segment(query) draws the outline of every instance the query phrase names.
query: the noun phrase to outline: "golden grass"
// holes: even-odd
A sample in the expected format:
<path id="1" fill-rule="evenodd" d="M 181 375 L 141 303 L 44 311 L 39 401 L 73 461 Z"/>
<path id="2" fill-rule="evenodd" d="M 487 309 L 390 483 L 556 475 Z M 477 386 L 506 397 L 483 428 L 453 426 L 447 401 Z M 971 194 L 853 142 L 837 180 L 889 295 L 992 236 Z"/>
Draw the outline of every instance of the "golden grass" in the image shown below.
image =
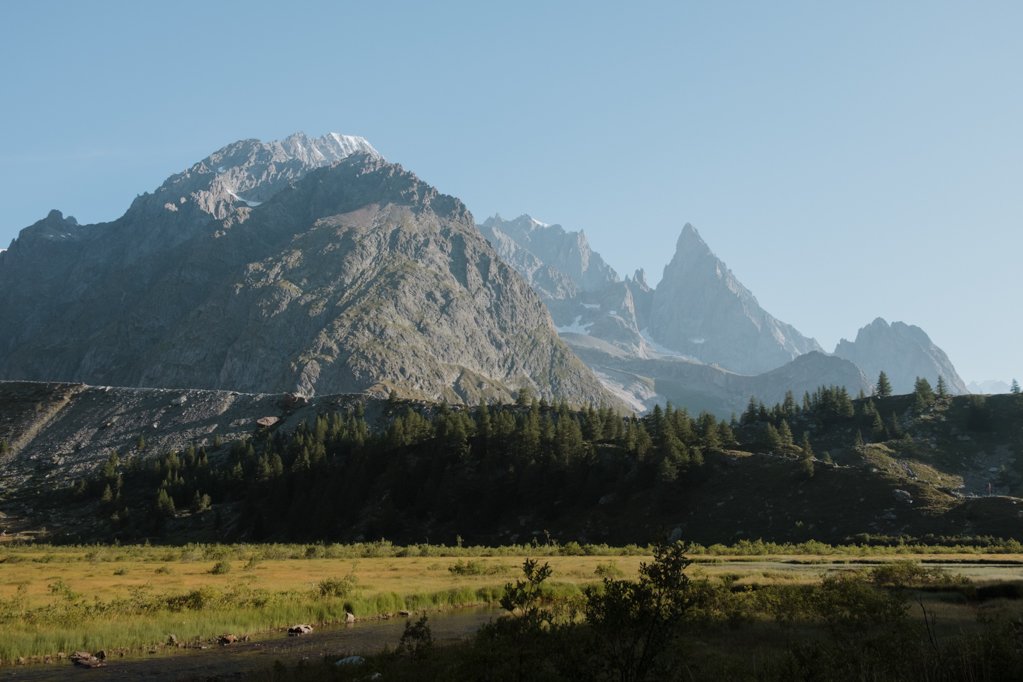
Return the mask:
<path id="1" fill-rule="evenodd" d="M 6 546 L 0 552 L 0 666 L 22 656 L 31 658 L 83 649 L 143 650 L 165 641 L 172 632 L 182 641 L 212 637 L 228 631 L 247 635 L 285 627 L 296 622 L 330 623 L 341 620 L 349 604 L 361 618 L 402 610 L 428 610 L 496 603 L 504 584 L 519 578 L 526 553 L 512 555 L 495 548 L 493 556 L 475 556 L 468 562 L 456 556 L 377 556 L 354 558 L 321 558 L 322 548 L 297 546 L 280 551 L 271 546 L 87 547 Z M 937 552 L 916 554 L 845 555 L 699 556 L 689 570 L 690 577 L 726 581 L 736 585 L 812 584 L 831 571 L 870 568 L 864 561 L 944 561 L 947 570 L 977 581 L 1023 580 L 1023 565 L 1004 565 L 1023 561 L 1023 554 L 962 554 Z M 646 556 L 615 553 L 611 556 L 541 556 L 553 569 L 552 583 L 564 594 L 578 593 L 583 586 L 600 581 L 598 567 L 618 577 L 635 578 Z M 320 581 L 353 577 L 354 589 L 343 595 L 321 596 Z M 197 594 L 200 604 L 177 608 L 168 604 L 168 597 Z M 227 562 L 227 573 L 211 573 L 216 564 Z M 450 571 L 452 565 L 470 563 L 472 570 Z M 959 614 L 963 607 L 952 605 L 944 615 Z"/>

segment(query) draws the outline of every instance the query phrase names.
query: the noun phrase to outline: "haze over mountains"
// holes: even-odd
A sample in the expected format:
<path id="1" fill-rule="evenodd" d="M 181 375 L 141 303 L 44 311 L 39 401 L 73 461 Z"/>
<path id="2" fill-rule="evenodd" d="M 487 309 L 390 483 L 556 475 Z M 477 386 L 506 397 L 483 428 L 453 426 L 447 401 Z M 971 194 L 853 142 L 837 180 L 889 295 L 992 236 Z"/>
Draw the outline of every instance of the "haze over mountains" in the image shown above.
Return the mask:
<path id="1" fill-rule="evenodd" d="M 714 253 L 691 224 L 683 226 L 672 258 L 655 288 L 648 286 L 643 270 L 622 280 L 588 244 L 582 232 L 570 232 L 523 215 L 509 222 L 495 215 L 479 226 L 501 256 L 524 275 L 546 302 L 562 336 L 605 383 L 638 411 L 667 400 L 691 409 L 706 409 L 722 415 L 743 410 L 751 395 L 768 403 L 782 400 L 789 389 L 798 396 L 822 385 L 844 386 L 850 393 L 868 392 L 882 369 L 889 373 L 896 391 L 911 392 L 916 377 L 925 377 L 933 384 L 943 376 L 951 391 L 962 394 L 967 389 L 946 356 L 920 329 L 897 322 L 890 326 L 880 320 L 861 330 L 856 342 L 843 341 L 832 356 L 825 353 L 817 342 L 766 312 L 753 295 Z"/>
<path id="2" fill-rule="evenodd" d="M 121 219 L 86 227 L 56 211 L 24 230 L 0 258 L 0 328 L 0 378 L 84 382 L 96 384 L 319 394 L 363 391 L 449 401 L 509 400 L 523 386 L 549 399 L 626 405 L 639 412 L 667 399 L 687 408 L 724 414 L 741 411 L 752 395 L 768 403 L 829 384 L 867 393 L 879 370 L 888 371 L 897 391 L 910 390 L 916 377 L 943 378 L 955 393 L 967 390 L 948 359 L 919 328 L 877 320 L 828 356 L 815 340 L 769 314 L 688 223 L 681 231 L 674 254 L 656 288 L 648 286 L 643 270 L 623 279 L 589 245 L 584 234 L 522 216 L 511 221 L 495 216 L 477 226 L 466 207 L 380 155 L 365 139 L 332 133 L 315 139 L 299 133 L 280 141 L 243 140 L 226 146 L 135 200 Z"/>

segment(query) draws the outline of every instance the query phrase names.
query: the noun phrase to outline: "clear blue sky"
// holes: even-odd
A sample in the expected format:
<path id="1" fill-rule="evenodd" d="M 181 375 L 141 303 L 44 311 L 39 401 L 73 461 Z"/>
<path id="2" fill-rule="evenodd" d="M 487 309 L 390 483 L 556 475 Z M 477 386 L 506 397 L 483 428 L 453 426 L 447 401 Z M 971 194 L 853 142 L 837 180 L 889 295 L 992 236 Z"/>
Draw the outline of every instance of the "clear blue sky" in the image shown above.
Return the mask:
<path id="1" fill-rule="evenodd" d="M 496 212 L 508 217 L 524 213 L 588 233 L 592 245 L 624 275 L 641 266 L 655 283 L 685 222 L 691 222 L 770 312 L 831 347 L 877 316 L 919 324 L 945 349 L 966 379 L 1023 377 L 1021 287 L 1023 224 L 1023 2 L 674 2 L 656 3 L 540 2 L 60 2 L 7 0 L 0 13 L 0 246 L 54 207 L 87 223 L 115 218 L 141 193 L 233 139 L 334 131 L 365 136 L 389 159 L 404 164 L 443 191 L 463 198 L 479 221 Z"/>

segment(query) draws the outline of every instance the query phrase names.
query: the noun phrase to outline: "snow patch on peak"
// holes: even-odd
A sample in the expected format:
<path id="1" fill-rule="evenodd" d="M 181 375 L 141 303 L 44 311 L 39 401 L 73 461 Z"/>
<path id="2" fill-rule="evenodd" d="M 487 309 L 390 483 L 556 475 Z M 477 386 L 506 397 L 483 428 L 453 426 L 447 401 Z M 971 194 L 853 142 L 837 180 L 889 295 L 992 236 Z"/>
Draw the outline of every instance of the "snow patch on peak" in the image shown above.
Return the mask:
<path id="1" fill-rule="evenodd" d="M 577 316 L 574 320 L 572 324 L 564 326 L 557 326 L 556 329 L 559 334 L 572 333 L 583 335 L 589 335 L 593 322 L 582 324 L 582 316 Z"/>
<path id="2" fill-rule="evenodd" d="M 331 132 L 316 138 L 312 138 L 302 132 L 297 132 L 281 140 L 268 143 L 270 147 L 275 148 L 288 157 L 295 158 L 312 167 L 332 164 L 354 154 L 363 154 L 382 159 L 382 155 L 363 137 L 347 135 Z"/>
<path id="3" fill-rule="evenodd" d="M 229 194 L 235 199 L 243 203 L 252 208 L 257 207 L 263 203 L 259 201 L 253 201 L 245 199 L 237 194 L 233 190 L 227 189 L 228 194 Z"/>
<path id="4" fill-rule="evenodd" d="M 533 227 L 539 227 L 543 228 L 550 227 L 550 224 L 543 222 L 532 217 L 528 217 Z"/>

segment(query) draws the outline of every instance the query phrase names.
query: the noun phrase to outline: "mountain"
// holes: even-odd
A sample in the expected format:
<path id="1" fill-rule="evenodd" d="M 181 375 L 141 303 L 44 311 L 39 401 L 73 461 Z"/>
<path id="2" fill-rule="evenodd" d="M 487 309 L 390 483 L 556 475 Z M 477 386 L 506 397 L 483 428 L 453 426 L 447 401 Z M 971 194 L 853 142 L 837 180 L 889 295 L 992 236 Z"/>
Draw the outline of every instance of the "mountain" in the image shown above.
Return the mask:
<path id="1" fill-rule="evenodd" d="M 638 316 L 645 307 L 651 292 L 627 278 L 624 282 L 599 254 L 591 249 L 583 231 L 566 231 L 561 225 L 549 225 L 524 214 L 508 222 L 495 215 L 479 225 L 479 229 L 506 262 L 512 265 L 530 284 L 547 306 L 560 333 L 586 333 L 633 352 L 642 353 L 644 344 L 640 331 L 641 322 Z"/>
<path id="2" fill-rule="evenodd" d="M 619 280 L 617 273 L 608 265 L 598 253 L 592 251 L 583 232 L 568 232 L 559 225 L 549 225 L 524 214 L 511 221 L 505 221 L 496 215 L 483 222 L 479 227 L 505 261 L 516 266 L 536 288 L 545 288 L 547 278 L 553 276 L 559 280 L 567 279 L 570 284 L 562 284 L 566 290 L 573 289 L 573 293 L 598 291 Z"/>
<path id="3" fill-rule="evenodd" d="M 854 396 L 862 390 L 869 393 L 870 383 L 857 366 L 846 360 L 815 351 L 802 355 L 774 370 L 756 375 L 743 375 L 683 357 L 664 354 L 641 357 L 627 354 L 612 345 L 590 336 L 564 333 L 563 338 L 575 352 L 597 375 L 605 386 L 640 413 L 669 401 L 694 413 L 706 411 L 724 419 L 745 409 L 751 396 L 770 405 L 782 401 L 787 390 L 800 398 L 804 392 L 812 393 L 821 386 L 841 386 Z"/>
<path id="4" fill-rule="evenodd" d="M 399 165 L 386 162 L 363 139 L 332 135 L 314 139 L 297 134 L 279 142 L 242 141 L 226 147 L 163 184 L 156 192 L 138 197 L 121 219 L 84 227 L 56 212 L 22 232 L 0 261 L 0 378 L 73 381 L 105 385 L 221 389 L 259 393 L 297 391 L 308 395 L 365 391 L 468 402 L 489 398 L 509 399 L 519 387 L 530 387 L 540 395 L 579 403 L 616 401 L 559 339 L 545 307 L 526 282 L 501 260 L 475 227 L 472 216 L 458 199 L 442 194 Z"/>
<path id="5" fill-rule="evenodd" d="M 1000 394 L 1009 393 L 1011 388 L 1011 383 L 999 380 L 985 380 L 983 381 L 972 381 L 967 384 L 967 389 L 969 393 L 978 394 Z"/>
<path id="6" fill-rule="evenodd" d="M 926 378 L 933 386 L 939 377 L 943 377 L 950 392 L 957 394 L 968 393 L 967 387 L 943 350 L 933 343 L 929 337 L 921 328 L 896 321 L 890 324 L 880 317 L 858 331 L 854 342 L 843 339 L 837 345 L 834 355 L 853 361 L 873 382 L 883 370 L 888 375 L 895 393 L 912 393 L 917 376 Z"/>
<path id="7" fill-rule="evenodd" d="M 789 325 L 779 321 L 762 309 L 753 294 L 739 282 L 722 261 L 716 257 L 692 225 L 686 223 L 678 240 L 675 253 L 653 295 L 649 326 L 650 335 L 659 343 L 673 350 L 742 374 L 759 374 L 781 366 L 802 354 L 822 350 L 814 339 L 805 337 Z"/>
<path id="8" fill-rule="evenodd" d="M 854 394 L 870 384 L 852 363 L 817 352 L 819 346 L 760 310 L 755 300 L 713 255 L 689 224 L 682 232 L 669 284 L 660 285 L 660 320 L 694 319 L 699 309 L 705 318 L 717 315 L 716 305 L 726 308 L 737 301 L 745 307 L 740 319 L 767 327 L 775 338 L 789 339 L 787 346 L 772 347 L 758 336 L 747 335 L 733 340 L 725 328 L 705 346 L 690 343 L 684 353 L 646 332 L 654 315 L 656 292 L 648 285 L 643 269 L 622 280 L 588 244 L 582 232 L 571 232 L 524 215 L 508 222 L 495 215 L 478 227 L 500 254 L 528 280 L 547 306 L 562 338 L 593 371 L 607 388 L 639 413 L 669 400 L 694 412 L 705 410 L 726 417 L 745 408 L 751 395 L 769 403 L 782 400 L 787 389 L 799 395 L 823 385 L 841 385 Z M 758 347 L 766 346 L 775 353 L 770 371 L 750 374 L 711 364 L 706 358 L 721 358 L 720 348 L 732 348 L 735 354 L 765 355 Z M 727 296 L 703 277 L 700 266 L 709 262 L 726 275 L 724 285 L 733 289 Z M 672 298 L 667 292 L 686 288 L 687 283 L 697 283 L 693 291 Z M 697 318 L 693 329 L 706 330 L 709 326 Z M 806 357 L 797 352 L 800 347 L 812 351 Z M 741 320 L 729 319 L 732 327 L 741 325 Z M 718 298 L 704 299 L 709 292 Z M 686 265 L 695 259 L 697 266 Z"/>

